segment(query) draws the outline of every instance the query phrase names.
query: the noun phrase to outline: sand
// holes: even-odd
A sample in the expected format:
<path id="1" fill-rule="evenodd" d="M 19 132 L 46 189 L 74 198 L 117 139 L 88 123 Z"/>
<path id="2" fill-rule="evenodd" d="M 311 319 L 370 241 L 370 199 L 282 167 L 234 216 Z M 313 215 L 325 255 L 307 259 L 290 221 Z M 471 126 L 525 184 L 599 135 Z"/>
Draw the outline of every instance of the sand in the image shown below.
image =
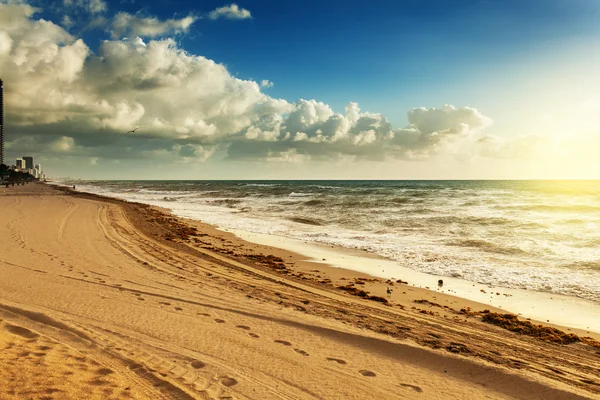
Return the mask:
<path id="1" fill-rule="evenodd" d="M 387 304 L 358 297 L 336 288 L 338 282 L 355 282 L 374 278 L 307 262 L 301 255 L 242 241 L 232 234 L 195 222 L 180 220 L 151 207 L 59 191 L 40 183 L 0 190 L 0 399 L 396 399 L 563 399 L 600 398 L 600 348 L 579 342 L 564 346 L 483 323 L 477 311 L 484 305 L 395 282 L 393 302 Z M 378 280 L 356 287 L 387 284 Z M 372 294 L 380 291 L 369 286 Z"/>
<path id="2" fill-rule="evenodd" d="M 394 282 L 400 277 L 410 285 L 440 293 L 444 304 L 464 304 L 464 298 L 478 303 L 478 307 L 500 310 L 513 313 L 545 324 L 568 329 L 582 335 L 593 336 L 600 340 L 600 304 L 589 300 L 547 292 L 490 286 L 453 277 L 431 275 L 399 266 L 397 262 L 377 256 L 366 251 L 327 245 L 278 236 L 234 230 L 226 230 L 245 240 L 300 253 L 311 262 L 305 272 L 309 274 L 316 268 L 323 271 L 328 275 L 343 277 L 353 276 L 385 278 L 374 282 L 366 282 L 366 286 L 371 292 L 386 296 L 386 280 L 390 279 Z M 399 297 L 404 297 L 401 291 L 392 291 L 392 302 Z M 443 286 L 437 286 L 438 279 L 443 280 Z M 355 276 L 351 271 L 363 272 Z M 448 293 L 450 297 L 443 296 Z"/>

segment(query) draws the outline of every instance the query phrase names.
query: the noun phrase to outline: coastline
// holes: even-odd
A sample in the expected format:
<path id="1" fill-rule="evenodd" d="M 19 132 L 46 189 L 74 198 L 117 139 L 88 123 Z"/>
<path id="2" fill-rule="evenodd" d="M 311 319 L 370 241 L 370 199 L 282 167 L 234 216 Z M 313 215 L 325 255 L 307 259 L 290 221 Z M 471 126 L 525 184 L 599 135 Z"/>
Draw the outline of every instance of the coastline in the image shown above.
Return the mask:
<path id="1" fill-rule="evenodd" d="M 10 324 L 73 348 L 104 367 L 110 365 L 118 382 L 126 382 L 144 398 L 155 389 L 145 383 L 160 380 L 161 391 L 184 398 L 359 398 L 439 398 L 441 386 L 445 394 L 460 398 L 599 398 L 596 366 L 597 348 L 585 343 L 557 344 L 483 323 L 474 306 L 461 312 L 471 302 L 396 282 L 393 298 L 402 290 L 407 292 L 401 303 L 391 305 L 350 294 L 326 282 L 325 267 L 361 288 L 386 282 L 368 282 L 368 276 L 306 261 L 306 256 L 240 240 L 232 234 L 198 222 L 174 217 L 153 207 L 84 193 L 60 192 L 38 184 L 31 194 L 13 192 L 0 200 L 7 220 L 7 240 L 0 264 L 5 278 L 0 285 L 0 308 L 3 325 Z M 372 295 L 380 294 L 379 289 L 370 289 Z M 458 302 L 445 307 L 445 300 Z"/>
<path id="2" fill-rule="evenodd" d="M 538 323 L 591 336 L 600 340 L 600 305 L 587 300 L 558 294 L 492 286 L 450 277 L 423 273 L 398 266 L 395 262 L 363 251 L 331 246 L 327 246 L 283 237 L 228 229 L 223 231 L 230 232 L 244 240 L 273 247 L 280 247 L 303 255 L 306 259 L 333 274 L 344 275 L 361 273 L 371 278 L 381 279 L 384 284 L 388 279 L 394 282 L 398 279 L 406 281 L 412 286 L 427 291 L 428 296 L 449 296 L 454 303 L 470 302 L 468 306 L 482 310 L 487 308 L 496 312 L 509 312 Z M 384 297 L 387 285 L 380 285 L 372 289 Z M 439 279 L 444 281 L 443 287 L 436 287 Z M 393 293 L 392 298 L 396 297 Z"/>
<path id="3" fill-rule="evenodd" d="M 272 251 L 287 250 L 294 254 L 295 261 L 303 266 L 299 269 L 310 277 L 312 270 L 320 268 L 335 276 L 343 275 L 368 279 L 396 280 L 401 279 L 410 283 L 411 290 L 422 289 L 417 296 L 435 302 L 434 296 L 449 296 L 447 302 L 480 310 L 489 309 L 495 312 L 509 312 L 531 321 L 600 340 L 600 304 L 585 299 L 547 292 L 492 286 L 462 279 L 425 273 L 400 266 L 392 260 L 360 250 L 305 241 L 279 236 L 218 227 L 199 220 L 180 216 L 168 208 L 153 206 L 192 224 L 198 223 L 214 228 L 214 232 L 227 232 L 232 233 L 241 240 L 264 245 Z M 371 292 L 380 296 L 386 296 L 387 284 L 372 281 L 365 283 Z M 444 287 L 438 288 L 437 283 L 440 278 L 444 281 Z M 391 295 L 393 299 L 400 295 L 397 291 Z M 102 198 L 115 199 L 119 198 L 97 195 Z M 76 191 L 78 193 L 98 194 Z M 335 283 L 341 284 L 338 278 Z"/>

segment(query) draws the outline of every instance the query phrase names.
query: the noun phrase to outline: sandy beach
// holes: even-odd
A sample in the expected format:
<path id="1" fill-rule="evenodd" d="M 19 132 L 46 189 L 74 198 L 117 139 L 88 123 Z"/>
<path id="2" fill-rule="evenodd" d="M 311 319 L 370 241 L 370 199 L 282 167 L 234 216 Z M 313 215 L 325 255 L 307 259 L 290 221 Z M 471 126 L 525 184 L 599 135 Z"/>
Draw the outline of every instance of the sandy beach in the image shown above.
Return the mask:
<path id="1" fill-rule="evenodd" d="M 198 222 L 177 218 L 153 207 L 60 190 L 40 183 L 0 190 L 0 348 L 0 399 L 467 399 L 600 399 L 600 344 L 595 333 L 565 328 L 541 327 L 522 318 L 518 321 L 500 315 L 506 311 L 443 293 L 407 285 L 400 275 L 394 283 L 304 259 L 300 254 L 242 240 L 232 234 Z M 385 298 L 385 287 L 393 286 L 393 298 Z"/>

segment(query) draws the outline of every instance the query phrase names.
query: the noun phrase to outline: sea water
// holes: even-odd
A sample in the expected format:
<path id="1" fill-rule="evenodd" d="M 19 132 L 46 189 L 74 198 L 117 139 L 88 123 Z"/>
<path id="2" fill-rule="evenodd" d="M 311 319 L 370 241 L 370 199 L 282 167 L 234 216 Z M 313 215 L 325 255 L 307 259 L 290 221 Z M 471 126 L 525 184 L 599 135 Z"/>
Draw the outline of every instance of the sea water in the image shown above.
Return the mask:
<path id="1" fill-rule="evenodd" d="M 399 266 L 426 273 L 457 278 L 486 285 L 554 293 L 600 302 L 600 181 L 75 181 L 64 181 L 80 190 L 168 208 L 177 215 L 213 224 L 221 228 L 281 236 L 311 242 L 364 250 L 392 260 Z"/>

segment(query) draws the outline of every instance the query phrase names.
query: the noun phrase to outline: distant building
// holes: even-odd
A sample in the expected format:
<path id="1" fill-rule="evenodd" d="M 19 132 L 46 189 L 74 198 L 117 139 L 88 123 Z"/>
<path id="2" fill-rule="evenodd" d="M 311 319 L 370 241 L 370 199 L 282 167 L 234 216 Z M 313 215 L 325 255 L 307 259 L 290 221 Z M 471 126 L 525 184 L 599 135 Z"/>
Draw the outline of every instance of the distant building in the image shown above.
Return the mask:
<path id="1" fill-rule="evenodd" d="M 0 164 L 4 164 L 4 108 L 3 87 L 3 83 L 1 79 L 0 82 Z"/>
<path id="2" fill-rule="evenodd" d="M 25 156 L 21 158 L 25 161 L 25 168 L 28 169 L 32 169 L 34 168 L 34 164 L 33 157 L 31 156 Z"/>
<path id="3" fill-rule="evenodd" d="M 42 173 L 41 166 L 40 164 L 36 164 L 34 170 L 34 177 L 39 179 Z"/>
<path id="4" fill-rule="evenodd" d="M 16 168 L 19 169 L 24 169 L 25 167 L 25 162 L 22 158 L 18 158 L 17 160 L 16 158 Z"/>

